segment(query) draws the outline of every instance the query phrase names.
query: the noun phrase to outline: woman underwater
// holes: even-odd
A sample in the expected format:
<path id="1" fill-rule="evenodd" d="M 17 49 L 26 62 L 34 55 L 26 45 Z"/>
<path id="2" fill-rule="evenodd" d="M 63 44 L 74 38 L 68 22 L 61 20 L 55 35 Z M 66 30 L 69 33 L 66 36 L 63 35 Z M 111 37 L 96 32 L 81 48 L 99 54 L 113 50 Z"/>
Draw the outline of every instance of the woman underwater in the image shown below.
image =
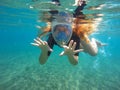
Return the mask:
<path id="1" fill-rule="evenodd" d="M 95 26 L 92 20 L 86 20 L 84 14 L 82 12 L 83 9 L 86 5 L 86 1 L 82 0 L 76 0 L 75 4 L 73 5 L 77 5 L 77 7 L 73 14 L 74 18 L 71 19 L 71 15 L 70 15 L 65 12 L 58 12 L 57 10 L 53 10 L 48 13 L 51 13 L 52 17 L 45 17 L 48 19 L 44 19 L 47 21 L 47 27 L 43 28 L 43 32 L 44 31 L 41 35 L 40 33 L 40 37 L 46 33 L 51 32 L 52 32 L 49 36 L 48 40 L 46 41 L 41 40 L 40 38 L 34 39 L 35 42 L 30 44 L 37 46 L 41 48 L 41 54 L 39 58 L 40 64 L 45 64 L 50 54 L 53 50 L 52 49 L 54 45 L 56 45 L 60 46 L 64 48 L 64 51 L 60 53 L 60 56 L 65 55 L 67 56 L 70 63 L 74 65 L 78 64 L 78 60 L 79 52 L 83 51 L 90 54 L 90 55 L 95 56 L 98 52 L 98 46 L 104 46 L 105 44 L 100 43 L 100 42 L 93 38 L 91 40 L 87 37 L 95 30 Z M 55 4 L 60 5 L 60 4 L 59 0 L 52 0 Z M 54 18 L 51 22 L 51 18 L 53 18 L 53 16 L 57 16 L 55 17 L 55 21 Z"/>

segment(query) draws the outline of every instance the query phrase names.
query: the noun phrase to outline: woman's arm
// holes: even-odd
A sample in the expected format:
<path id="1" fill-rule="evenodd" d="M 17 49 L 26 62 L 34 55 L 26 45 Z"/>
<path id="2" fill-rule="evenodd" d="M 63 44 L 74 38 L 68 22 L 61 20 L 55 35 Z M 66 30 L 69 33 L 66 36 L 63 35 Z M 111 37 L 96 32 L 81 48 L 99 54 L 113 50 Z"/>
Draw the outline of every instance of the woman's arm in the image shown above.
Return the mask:
<path id="1" fill-rule="evenodd" d="M 43 41 L 39 38 L 33 40 L 36 42 L 30 44 L 33 44 L 31 45 L 37 46 L 41 48 L 41 54 L 39 58 L 40 65 L 41 64 L 45 64 L 46 60 L 47 62 L 48 56 L 48 51 L 51 51 L 52 53 L 52 49 L 51 49 L 46 41 Z"/>
<path id="2" fill-rule="evenodd" d="M 92 56 L 93 56 L 97 55 L 98 51 L 98 47 L 102 46 L 106 46 L 107 44 L 102 43 L 94 38 L 91 39 L 91 40 L 87 37 L 89 36 L 85 36 L 85 37 L 87 41 L 81 39 L 81 45 L 84 50 L 84 52 L 88 53 Z"/>

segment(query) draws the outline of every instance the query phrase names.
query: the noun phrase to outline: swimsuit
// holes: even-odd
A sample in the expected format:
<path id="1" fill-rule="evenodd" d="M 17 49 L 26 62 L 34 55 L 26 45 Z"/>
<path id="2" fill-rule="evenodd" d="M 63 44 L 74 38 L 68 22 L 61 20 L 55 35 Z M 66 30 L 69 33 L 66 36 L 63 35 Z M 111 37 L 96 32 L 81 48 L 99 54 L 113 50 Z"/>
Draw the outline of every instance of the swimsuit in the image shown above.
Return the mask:
<path id="1" fill-rule="evenodd" d="M 71 40 L 72 40 L 77 43 L 76 44 L 75 50 L 76 50 L 80 49 L 80 39 L 73 31 L 73 33 L 70 40 L 67 45 L 68 45 Z M 47 42 L 50 48 L 51 48 L 52 50 L 54 45 L 58 45 L 59 46 L 54 39 L 51 33 L 48 38 Z M 49 52 L 48 50 L 48 57 L 51 53 L 50 50 Z M 80 54 L 78 53 L 74 54 L 77 56 Z"/>

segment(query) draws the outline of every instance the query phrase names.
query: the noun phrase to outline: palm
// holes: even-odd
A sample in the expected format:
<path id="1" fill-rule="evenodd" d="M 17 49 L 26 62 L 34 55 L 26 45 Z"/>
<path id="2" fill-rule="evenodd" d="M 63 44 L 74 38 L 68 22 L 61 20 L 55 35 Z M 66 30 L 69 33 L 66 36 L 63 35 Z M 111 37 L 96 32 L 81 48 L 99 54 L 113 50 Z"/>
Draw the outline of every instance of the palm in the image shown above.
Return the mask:
<path id="1" fill-rule="evenodd" d="M 36 42 L 30 44 L 32 44 L 32 45 L 40 47 L 43 51 L 52 51 L 52 49 L 51 49 L 46 41 L 43 41 L 39 38 L 33 40 Z"/>
<path id="2" fill-rule="evenodd" d="M 68 46 L 63 46 L 64 50 L 60 55 L 74 55 L 76 53 L 83 51 L 83 49 L 81 49 L 75 50 L 76 44 L 77 43 L 72 41 L 74 40 L 71 40 Z"/>

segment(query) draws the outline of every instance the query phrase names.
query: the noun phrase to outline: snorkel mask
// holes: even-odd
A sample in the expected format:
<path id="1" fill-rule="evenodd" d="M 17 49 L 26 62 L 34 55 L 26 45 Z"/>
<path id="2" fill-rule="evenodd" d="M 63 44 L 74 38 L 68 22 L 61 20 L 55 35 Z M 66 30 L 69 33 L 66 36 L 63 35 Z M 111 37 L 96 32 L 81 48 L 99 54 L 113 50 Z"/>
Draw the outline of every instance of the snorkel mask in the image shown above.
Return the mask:
<path id="1" fill-rule="evenodd" d="M 60 12 L 56 17 L 54 21 L 52 23 L 52 35 L 57 44 L 61 46 L 66 45 L 69 41 L 72 35 L 72 28 L 70 18 L 67 13 L 63 12 Z"/>

